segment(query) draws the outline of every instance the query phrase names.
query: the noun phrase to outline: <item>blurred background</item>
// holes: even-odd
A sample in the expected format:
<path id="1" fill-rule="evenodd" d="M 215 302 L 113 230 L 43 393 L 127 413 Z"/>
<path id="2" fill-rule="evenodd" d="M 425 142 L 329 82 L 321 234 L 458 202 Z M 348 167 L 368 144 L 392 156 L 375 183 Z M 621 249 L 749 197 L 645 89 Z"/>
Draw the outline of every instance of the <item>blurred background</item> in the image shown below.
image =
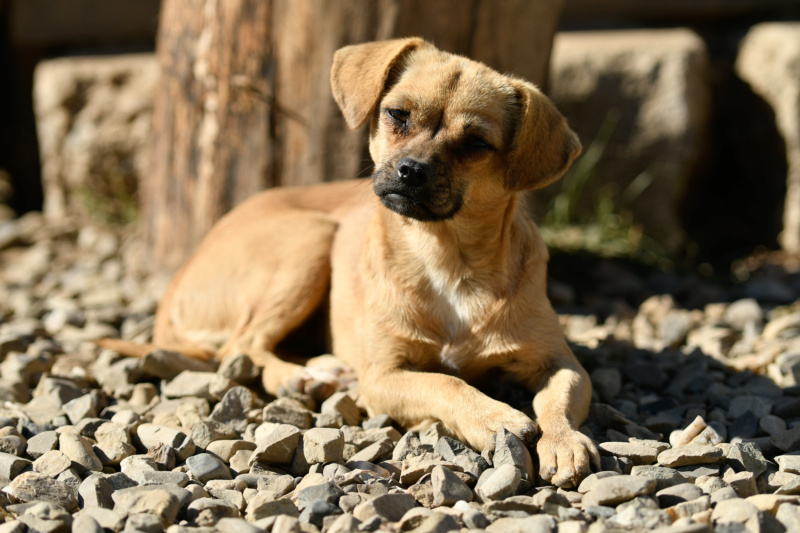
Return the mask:
<path id="1" fill-rule="evenodd" d="M 557 251 L 623 257 L 662 268 L 683 268 L 724 276 L 745 262 L 765 257 L 795 269 L 800 243 L 800 4 L 795 0 L 0 0 L 0 220 L 17 221 L 28 213 L 42 212 L 49 223 L 65 220 L 135 228 L 142 233 L 148 268 L 169 271 L 182 261 L 215 220 L 246 197 L 263 188 L 369 176 L 371 169 L 364 130 L 348 132 L 330 95 L 328 75 L 333 52 L 341 46 L 363 41 L 421 34 L 444 50 L 463 54 L 537 83 L 556 103 L 583 140 L 584 154 L 564 180 L 534 194 L 531 205 L 550 245 Z"/>

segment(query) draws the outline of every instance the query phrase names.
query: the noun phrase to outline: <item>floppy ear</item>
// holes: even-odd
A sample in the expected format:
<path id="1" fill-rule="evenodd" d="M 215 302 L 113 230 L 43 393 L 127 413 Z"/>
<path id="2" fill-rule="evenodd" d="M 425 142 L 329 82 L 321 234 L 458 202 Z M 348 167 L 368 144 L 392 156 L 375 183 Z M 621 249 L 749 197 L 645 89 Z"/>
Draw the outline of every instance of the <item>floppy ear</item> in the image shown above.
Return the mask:
<path id="1" fill-rule="evenodd" d="M 505 181 L 506 188 L 512 191 L 541 188 L 561 178 L 573 161 L 581 153 L 581 145 L 577 136 L 569 127 L 565 119 L 550 100 L 531 84 L 515 79 L 512 84 L 516 90 L 520 103 L 520 108 L 515 137 L 512 146 Z"/>
<path id="2" fill-rule="evenodd" d="M 408 38 L 358 44 L 344 47 L 335 52 L 331 73 L 331 83 L 334 97 L 342 112 L 349 127 L 355 129 L 365 123 L 376 106 L 384 90 L 387 79 L 393 67 L 412 50 L 425 46 L 432 46 L 419 38 Z"/>

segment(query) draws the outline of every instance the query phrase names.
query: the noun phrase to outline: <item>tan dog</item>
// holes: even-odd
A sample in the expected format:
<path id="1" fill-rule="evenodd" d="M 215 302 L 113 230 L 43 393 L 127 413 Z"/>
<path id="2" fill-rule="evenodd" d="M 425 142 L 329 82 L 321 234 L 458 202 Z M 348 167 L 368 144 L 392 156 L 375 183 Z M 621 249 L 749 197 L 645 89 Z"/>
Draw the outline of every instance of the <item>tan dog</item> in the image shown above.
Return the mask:
<path id="1" fill-rule="evenodd" d="M 330 297 L 330 329 L 333 352 L 358 372 L 362 399 L 371 414 L 385 413 L 407 428 L 437 420 L 478 450 L 484 449 L 501 426 L 530 441 L 537 433 L 536 424 L 522 413 L 477 391 L 470 383 L 495 367 L 507 372 L 536 393 L 533 405 L 541 433 L 537 447 L 541 478 L 560 486 L 574 485 L 600 459 L 592 442 L 576 430 L 588 413 L 592 385 L 570 350 L 546 295 L 547 250 L 532 220 L 518 207 L 520 191 L 541 187 L 559 179 L 580 151 L 580 142 L 550 101 L 529 83 L 499 74 L 483 65 L 439 50 L 418 38 L 353 45 L 336 52 L 331 77 L 334 96 L 349 126 L 355 129 L 370 120 L 370 153 L 376 165 L 372 193 L 358 182 L 339 182 L 311 187 L 269 190 L 250 199 L 221 219 L 173 281 L 158 310 L 153 344 L 221 358 L 245 351 L 263 368 L 264 387 L 271 393 L 304 370 L 275 356 L 274 347 Z"/>

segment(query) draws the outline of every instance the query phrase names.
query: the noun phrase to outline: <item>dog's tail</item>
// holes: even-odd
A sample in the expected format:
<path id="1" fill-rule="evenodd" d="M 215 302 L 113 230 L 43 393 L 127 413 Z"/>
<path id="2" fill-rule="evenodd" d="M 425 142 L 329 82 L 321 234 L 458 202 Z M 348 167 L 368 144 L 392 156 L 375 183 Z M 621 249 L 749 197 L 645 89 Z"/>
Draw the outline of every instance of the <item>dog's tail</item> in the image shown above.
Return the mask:
<path id="1" fill-rule="evenodd" d="M 103 338 L 93 342 L 100 347 L 112 350 L 127 356 L 141 358 L 155 350 L 160 349 L 178 352 L 191 358 L 206 361 L 213 359 L 216 355 L 214 352 L 195 345 L 187 344 L 163 345 L 158 345 L 151 343 L 140 343 L 112 338 Z"/>

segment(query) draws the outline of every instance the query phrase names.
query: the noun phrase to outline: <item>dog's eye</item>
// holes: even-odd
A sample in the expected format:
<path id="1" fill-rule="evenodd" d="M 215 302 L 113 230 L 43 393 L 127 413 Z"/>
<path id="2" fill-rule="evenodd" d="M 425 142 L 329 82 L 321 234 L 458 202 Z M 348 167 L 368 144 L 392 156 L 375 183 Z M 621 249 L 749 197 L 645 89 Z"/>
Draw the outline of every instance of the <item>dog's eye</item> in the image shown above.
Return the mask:
<path id="1" fill-rule="evenodd" d="M 483 138 L 476 135 L 469 136 L 463 143 L 462 148 L 470 152 L 487 151 L 491 151 L 495 148 Z"/>
<path id="2" fill-rule="evenodd" d="M 402 109 L 392 108 L 386 110 L 386 112 L 393 121 L 398 124 L 403 126 L 407 125 L 408 119 L 410 115 L 410 112 Z"/>

